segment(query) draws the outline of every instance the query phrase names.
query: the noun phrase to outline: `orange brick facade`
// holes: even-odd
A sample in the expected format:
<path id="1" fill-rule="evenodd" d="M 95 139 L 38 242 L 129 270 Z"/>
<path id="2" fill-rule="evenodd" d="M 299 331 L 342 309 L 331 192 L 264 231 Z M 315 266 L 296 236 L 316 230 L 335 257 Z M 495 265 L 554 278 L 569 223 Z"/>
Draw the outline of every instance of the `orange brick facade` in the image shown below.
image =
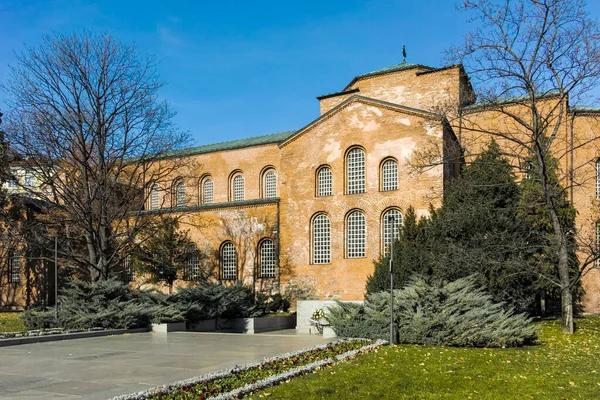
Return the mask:
<path id="1" fill-rule="evenodd" d="M 459 116 L 464 108 L 475 101 L 467 76 L 461 66 L 438 69 L 418 65 L 402 64 L 397 66 L 356 77 L 339 93 L 319 97 L 321 115 L 297 131 L 188 149 L 177 158 L 186 162 L 176 175 L 157 184 L 158 191 L 146 204 L 151 213 L 171 212 L 181 216 L 181 229 L 188 230 L 202 255 L 200 265 L 217 279 L 224 279 L 224 246 L 230 242 L 235 248 L 236 278 L 262 289 L 281 289 L 294 282 L 314 286 L 313 294 L 320 299 L 358 300 L 364 297 L 366 279 L 373 271 L 373 261 L 379 258 L 384 247 L 384 214 L 390 210 L 398 210 L 402 215 L 411 204 L 419 216 L 428 214 L 429 205 L 441 206 L 445 183 L 458 174 L 462 158 L 458 143 L 463 143 L 467 159 L 491 138 L 475 134 Z M 596 161 L 600 156 L 597 140 L 578 147 L 577 142 L 596 137 L 599 125 L 594 112 L 577 114 L 560 130 L 563 137 L 557 141 L 564 151 L 572 151 L 574 164 L 584 166 L 572 172 L 573 179 L 582 183 L 574 189 L 572 199 L 579 212 L 577 221 L 580 232 L 585 235 L 596 235 Z M 349 194 L 349 155 L 352 149 L 360 149 L 364 157 L 364 190 Z M 600 311 L 600 274 L 591 271 L 583 280 L 586 291 L 584 306 L 587 311 Z M 315 253 L 316 217 L 327 221 L 329 231 L 328 260 L 316 262 Z M 261 245 L 269 240 L 275 260 L 274 276 L 263 276 Z M 397 188 L 383 190 L 383 162 L 393 160 L 397 166 Z M 439 150 L 439 164 L 420 172 L 415 168 L 421 152 Z M 320 197 L 318 188 L 321 168 L 330 168 L 331 192 Z M 352 254 L 356 232 L 355 222 L 356 212 L 363 215 L 358 240 L 365 240 L 359 256 Z M 477 116 L 490 124 L 500 124 L 488 111 Z M 267 172 L 275 173 L 275 190 L 268 191 Z M 243 182 L 243 190 L 235 192 L 234 182 Z M 207 180 L 211 181 L 211 197 L 205 190 Z M 570 165 L 562 165 L 568 175 Z"/>

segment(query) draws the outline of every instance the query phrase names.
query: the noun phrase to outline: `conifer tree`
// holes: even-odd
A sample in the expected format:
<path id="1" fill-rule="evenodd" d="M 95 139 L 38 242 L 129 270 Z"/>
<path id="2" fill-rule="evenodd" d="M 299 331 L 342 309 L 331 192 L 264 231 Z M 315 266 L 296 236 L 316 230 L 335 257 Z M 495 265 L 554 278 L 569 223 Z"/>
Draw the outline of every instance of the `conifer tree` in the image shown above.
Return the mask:
<path id="1" fill-rule="evenodd" d="M 134 261 L 136 270 L 147 277 L 149 283 L 163 283 L 167 285 L 169 289 L 169 293 L 172 293 L 173 285 L 185 267 L 190 253 L 189 249 L 193 245 L 187 233 L 179 231 L 179 224 L 176 218 L 166 217 L 157 223 L 157 227 L 151 226 L 148 233 L 141 233 L 141 241 L 133 250 Z"/>

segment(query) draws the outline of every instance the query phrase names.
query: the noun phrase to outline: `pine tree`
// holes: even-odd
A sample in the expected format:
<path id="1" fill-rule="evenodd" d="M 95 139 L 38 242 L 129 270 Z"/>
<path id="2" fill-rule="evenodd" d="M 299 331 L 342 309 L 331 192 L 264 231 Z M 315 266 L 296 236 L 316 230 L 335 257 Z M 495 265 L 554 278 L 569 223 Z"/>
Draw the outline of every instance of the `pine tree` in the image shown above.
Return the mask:
<path id="1" fill-rule="evenodd" d="M 479 273 L 479 284 L 488 288 L 495 301 L 507 303 L 520 311 L 533 311 L 535 292 L 536 273 L 534 265 L 536 249 L 530 246 L 531 227 L 517 216 L 520 197 L 520 191 L 510 165 L 501 155 L 498 145 L 492 141 L 487 150 L 464 169 L 462 176 L 451 182 L 445 195 L 442 207 L 438 210 L 431 208 L 429 217 L 417 221 L 413 209 L 407 210 L 403 231 L 394 248 L 395 272 L 394 279 L 396 288 L 403 288 L 412 274 L 418 274 L 429 280 L 440 281 L 452 281 L 475 273 Z M 383 257 L 375 266 L 374 274 L 367 282 L 367 294 L 389 289 L 389 257 Z"/>
<path id="2" fill-rule="evenodd" d="M 539 290 L 541 299 L 540 310 L 542 314 L 550 313 L 559 315 L 561 304 L 561 291 L 558 264 L 558 258 L 556 241 L 560 240 L 554 232 L 547 202 L 543 201 L 541 181 L 532 174 L 527 174 L 521 184 L 521 195 L 518 214 L 520 219 L 530 226 L 532 233 L 530 243 L 535 252 L 536 264 L 536 271 L 542 278 L 538 280 L 536 285 Z M 583 293 L 580 283 L 580 276 L 578 266 L 575 217 L 577 212 L 567 198 L 567 191 L 562 187 L 558 175 L 559 167 L 557 159 L 547 152 L 544 160 L 548 184 L 552 189 L 552 194 L 558 217 L 561 221 L 560 225 L 566 229 L 565 237 L 567 241 L 568 258 L 570 273 L 570 281 L 573 285 L 570 289 L 573 294 L 573 302 L 577 303 Z M 528 168 L 534 170 L 539 168 L 539 160 L 533 155 L 527 159 Z M 543 138 L 542 143 L 547 142 Z"/>
<path id="3" fill-rule="evenodd" d="M 188 233 L 179 231 L 179 224 L 176 218 L 165 217 L 155 225 L 154 224 L 147 229 L 140 235 L 141 242 L 133 250 L 134 262 L 136 270 L 147 277 L 149 283 L 163 283 L 167 285 L 169 289 L 169 293 L 172 293 L 173 285 L 185 267 L 190 254 L 189 249 L 194 245 L 189 238 Z"/>

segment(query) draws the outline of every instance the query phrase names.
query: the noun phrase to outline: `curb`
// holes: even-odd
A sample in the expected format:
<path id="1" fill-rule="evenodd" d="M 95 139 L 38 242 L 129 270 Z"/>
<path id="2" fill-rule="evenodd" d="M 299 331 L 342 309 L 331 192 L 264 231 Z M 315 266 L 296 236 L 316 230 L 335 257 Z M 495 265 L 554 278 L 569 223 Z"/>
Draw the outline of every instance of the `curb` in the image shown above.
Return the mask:
<path id="1" fill-rule="evenodd" d="M 138 328 L 134 329 L 122 329 L 110 330 L 96 331 L 80 332 L 34 336 L 16 338 L 4 339 L 0 339 L 0 347 L 45 342 L 58 341 L 74 339 L 98 337 L 114 335 L 119 335 L 127 333 L 138 333 L 149 332 L 151 328 Z"/>

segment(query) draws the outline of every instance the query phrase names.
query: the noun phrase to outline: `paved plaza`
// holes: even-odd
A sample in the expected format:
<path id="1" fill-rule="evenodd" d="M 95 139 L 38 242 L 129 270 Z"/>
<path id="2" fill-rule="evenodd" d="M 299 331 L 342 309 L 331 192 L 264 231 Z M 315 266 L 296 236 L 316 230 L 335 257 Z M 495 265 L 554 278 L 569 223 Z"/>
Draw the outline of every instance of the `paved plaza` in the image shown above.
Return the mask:
<path id="1" fill-rule="evenodd" d="M 223 369 L 287 352 L 305 348 L 330 341 L 319 336 L 296 335 L 294 330 L 252 335 L 215 333 L 182 332 L 160 333 L 141 333 L 4 347 L 0 347 L 0 399 L 106 399 L 117 395 L 130 393 Z"/>

